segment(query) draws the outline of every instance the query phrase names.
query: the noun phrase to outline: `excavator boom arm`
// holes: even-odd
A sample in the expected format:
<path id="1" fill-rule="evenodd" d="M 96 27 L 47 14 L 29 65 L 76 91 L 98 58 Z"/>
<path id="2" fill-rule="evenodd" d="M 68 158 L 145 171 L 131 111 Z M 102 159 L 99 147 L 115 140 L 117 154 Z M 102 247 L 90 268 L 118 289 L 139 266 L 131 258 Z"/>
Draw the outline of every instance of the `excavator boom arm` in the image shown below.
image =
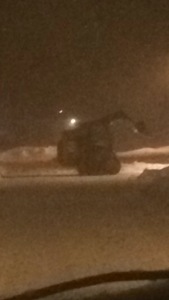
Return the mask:
<path id="1" fill-rule="evenodd" d="M 140 121 L 138 122 L 134 122 L 124 111 L 120 110 L 112 114 L 109 114 L 103 117 L 93 120 L 89 122 L 84 123 L 81 125 L 87 125 L 89 127 L 95 124 L 111 125 L 111 123 L 113 123 L 119 120 L 122 120 L 127 121 L 132 124 L 133 128 L 138 132 L 142 133 L 143 134 L 147 134 L 146 132 L 146 128 L 144 122 Z"/>

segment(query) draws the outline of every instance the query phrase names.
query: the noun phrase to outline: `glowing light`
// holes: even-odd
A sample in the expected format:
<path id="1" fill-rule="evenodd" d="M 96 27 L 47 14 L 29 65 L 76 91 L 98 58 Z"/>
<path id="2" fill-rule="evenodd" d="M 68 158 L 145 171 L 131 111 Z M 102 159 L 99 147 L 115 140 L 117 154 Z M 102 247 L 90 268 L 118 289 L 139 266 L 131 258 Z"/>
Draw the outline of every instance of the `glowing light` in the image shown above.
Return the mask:
<path id="1" fill-rule="evenodd" d="M 62 114 L 63 112 L 62 108 L 60 111 L 59 109 L 59 114 Z"/>
<path id="2" fill-rule="evenodd" d="M 77 120 L 74 118 L 73 117 L 70 121 L 70 125 L 73 126 L 76 124 Z"/>
<path id="3" fill-rule="evenodd" d="M 139 133 L 138 129 L 137 128 L 133 128 L 133 132 L 137 134 Z"/>

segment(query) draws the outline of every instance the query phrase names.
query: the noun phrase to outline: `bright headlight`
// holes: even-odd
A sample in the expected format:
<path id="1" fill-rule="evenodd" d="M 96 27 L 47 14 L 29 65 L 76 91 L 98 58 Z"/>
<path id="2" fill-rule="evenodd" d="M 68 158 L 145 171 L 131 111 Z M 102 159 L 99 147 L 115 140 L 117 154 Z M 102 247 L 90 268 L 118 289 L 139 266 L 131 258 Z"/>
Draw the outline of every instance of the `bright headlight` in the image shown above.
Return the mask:
<path id="1" fill-rule="evenodd" d="M 74 126 L 77 122 L 78 121 L 74 118 L 72 118 L 71 120 L 70 118 L 69 124 L 70 126 Z"/>

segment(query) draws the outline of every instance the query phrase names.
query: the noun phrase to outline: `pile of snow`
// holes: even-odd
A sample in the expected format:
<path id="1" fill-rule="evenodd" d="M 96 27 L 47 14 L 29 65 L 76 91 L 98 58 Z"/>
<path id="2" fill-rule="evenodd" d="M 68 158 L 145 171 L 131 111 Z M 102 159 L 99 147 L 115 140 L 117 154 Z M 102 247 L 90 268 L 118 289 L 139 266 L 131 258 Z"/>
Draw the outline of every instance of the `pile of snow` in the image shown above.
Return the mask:
<path id="1" fill-rule="evenodd" d="M 122 152 L 118 152 L 118 156 L 120 160 L 125 161 L 137 161 L 162 162 L 169 162 L 169 146 L 164 146 L 166 147 L 152 148 L 142 148 L 134 150 Z"/>
<path id="2" fill-rule="evenodd" d="M 165 194 L 165 191 L 169 190 L 169 166 L 166 167 L 158 170 L 156 169 L 148 170 L 150 169 L 145 169 L 142 173 L 138 178 L 138 184 L 144 185 L 144 187 L 148 187 L 150 192 L 153 191 L 163 191 Z"/>
<path id="3" fill-rule="evenodd" d="M 149 163 L 135 161 L 131 163 L 123 163 L 122 166 L 122 172 L 126 172 L 127 171 L 130 175 L 130 173 L 134 174 L 138 176 L 143 174 L 144 172 L 151 171 L 156 171 L 164 169 L 164 168 L 169 166 L 169 164 L 150 163 Z"/>
<path id="4" fill-rule="evenodd" d="M 21 147 L 8 150 L 4 152 L 0 153 L 0 163 L 20 163 L 37 162 L 41 161 L 42 162 L 49 161 L 57 157 L 57 150 L 55 146 L 49 146 L 47 147 Z"/>
<path id="5" fill-rule="evenodd" d="M 20 147 L 11 149 L 0 153 L 0 163 L 2 162 L 6 163 L 11 162 L 24 162 L 30 162 L 49 161 L 57 157 L 57 147 L 55 146 L 41 147 L 31 147 L 27 146 L 29 147 Z M 151 162 L 155 163 L 159 162 L 161 163 L 165 163 L 169 162 L 169 146 L 164 146 L 166 147 L 154 148 L 144 148 L 128 151 L 122 152 L 118 152 L 117 155 L 122 162 L 132 162 L 136 161 L 143 162 Z"/>

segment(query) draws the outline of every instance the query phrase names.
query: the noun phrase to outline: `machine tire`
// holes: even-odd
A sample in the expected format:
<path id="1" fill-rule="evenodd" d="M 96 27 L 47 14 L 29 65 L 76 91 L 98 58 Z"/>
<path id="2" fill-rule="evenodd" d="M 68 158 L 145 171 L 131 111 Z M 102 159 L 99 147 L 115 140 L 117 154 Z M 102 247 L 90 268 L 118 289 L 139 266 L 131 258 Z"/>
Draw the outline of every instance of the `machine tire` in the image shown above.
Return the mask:
<path id="1" fill-rule="evenodd" d="M 77 168 L 79 175 L 84 176 L 93 176 L 110 175 L 115 175 L 119 173 L 121 168 L 121 164 L 119 160 L 116 156 L 115 153 L 112 158 L 108 163 L 107 161 L 107 166 L 101 167 L 102 168 L 86 165 L 82 160 L 79 164 Z"/>

